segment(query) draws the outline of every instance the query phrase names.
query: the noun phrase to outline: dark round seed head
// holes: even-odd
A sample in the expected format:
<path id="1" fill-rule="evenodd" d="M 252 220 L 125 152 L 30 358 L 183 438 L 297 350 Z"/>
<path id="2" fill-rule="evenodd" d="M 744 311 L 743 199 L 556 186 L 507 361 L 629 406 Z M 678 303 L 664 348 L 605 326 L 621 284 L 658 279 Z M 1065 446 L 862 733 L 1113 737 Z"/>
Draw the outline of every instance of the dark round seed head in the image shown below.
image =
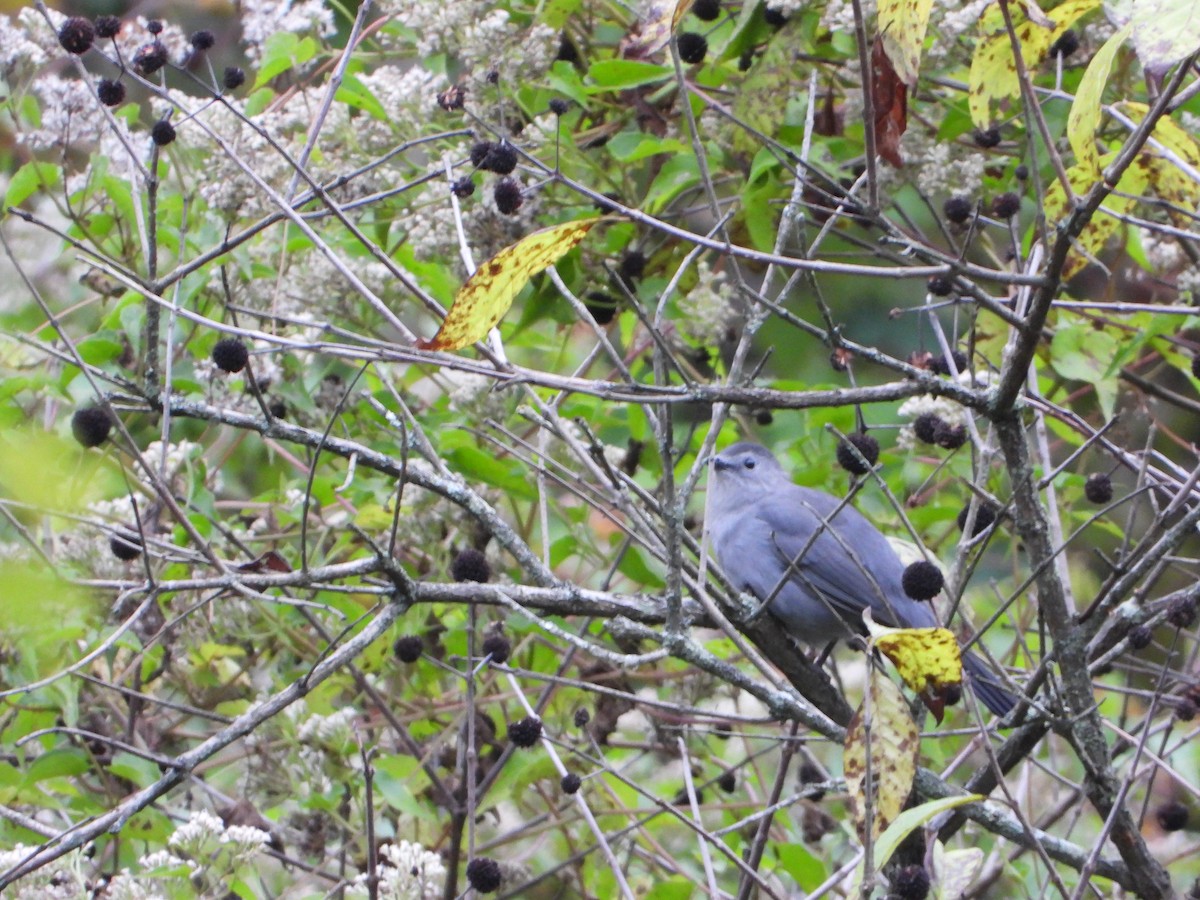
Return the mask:
<path id="1" fill-rule="evenodd" d="M 573 721 L 575 726 L 581 728 L 585 727 L 590 721 L 590 712 L 585 708 L 580 708 L 575 711 Z"/>
<path id="2" fill-rule="evenodd" d="M 1179 702 L 1175 709 L 1175 718 L 1181 721 L 1191 721 L 1195 716 L 1197 711 L 1197 707 L 1194 701 L 1189 697 L 1184 697 Z"/>
<path id="3" fill-rule="evenodd" d="M 498 890 L 502 881 L 502 873 L 499 863 L 493 859 L 482 857 L 477 857 L 469 862 L 466 868 L 467 879 L 474 890 L 483 893 L 491 893 Z"/>
<path id="4" fill-rule="evenodd" d="M 1004 219 L 1010 218 L 1019 212 L 1021 204 L 1020 198 L 1016 193 L 1010 192 L 1006 192 L 998 195 L 993 199 L 992 206 L 992 212 L 997 218 Z"/>
<path id="5" fill-rule="evenodd" d="M 249 355 L 247 347 L 241 340 L 231 337 L 220 339 L 214 346 L 211 353 L 211 359 L 216 366 L 227 373 L 236 373 L 242 371 L 248 363 Z"/>
<path id="6" fill-rule="evenodd" d="M 120 30 L 121 26 L 121 22 L 118 17 L 111 15 L 103 15 L 95 18 L 94 23 L 95 36 L 104 39 L 110 39 L 116 37 Z"/>
<path id="7" fill-rule="evenodd" d="M 513 215 L 519 210 L 523 202 L 520 185 L 514 180 L 510 178 L 503 178 L 496 182 L 493 191 L 493 197 L 498 211 L 505 215 Z"/>
<path id="8" fill-rule="evenodd" d="M 1128 635 L 1128 643 L 1130 648 L 1136 651 L 1143 649 L 1151 644 L 1153 637 L 1153 629 L 1145 625 L 1140 625 L 1132 628 Z"/>
<path id="9" fill-rule="evenodd" d="M 934 413 L 925 413 L 918 416 L 913 423 L 914 434 L 919 441 L 928 444 L 936 443 L 936 436 L 939 428 L 945 427 L 946 422 Z"/>
<path id="10" fill-rule="evenodd" d="M 287 405 L 281 398 L 274 398 L 269 403 L 268 408 L 270 413 L 274 418 L 281 419 L 285 418 L 287 413 Z"/>
<path id="11" fill-rule="evenodd" d="M 406 635 L 396 639 L 393 645 L 393 652 L 400 661 L 407 664 L 415 663 L 419 660 L 423 652 L 424 646 L 422 638 L 416 635 Z"/>
<path id="12" fill-rule="evenodd" d="M 241 86 L 245 81 L 245 71 L 239 67 L 230 66 L 225 68 L 223 75 L 223 85 L 226 90 L 235 90 Z"/>
<path id="13" fill-rule="evenodd" d="M 457 197 L 462 198 L 470 197 L 475 192 L 475 185 L 473 179 L 469 176 L 463 176 L 453 181 L 450 188 L 452 193 Z"/>
<path id="14" fill-rule="evenodd" d="M 803 788 L 809 785 L 823 783 L 824 777 L 819 769 L 814 765 L 810 763 L 804 763 L 800 768 L 798 775 L 799 782 Z M 824 791 L 818 791 L 810 794 L 808 798 L 816 802 L 824 798 Z"/>
<path id="15" fill-rule="evenodd" d="M 1110 476 L 1102 472 L 1097 472 L 1089 475 L 1085 484 L 1085 496 L 1091 502 L 1097 504 L 1106 504 L 1112 500 L 1114 493 Z"/>
<path id="16" fill-rule="evenodd" d="M 548 105 L 551 112 L 557 116 L 561 116 L 568 112 L 570 105 L 568 101 L 562 98 L 556 98 L 550 100 Z"/>
<path id="17" fill-rule="evenodd" d="M 962 695 L 962 688 L 961 684 L 952 683 L 943 686 L 940 692 L 941 698 L 946 705 L 951 706 L 957 705 L 961 701 Z"/>
<path id="18" fill-rule="evenodd" d="M 893 875 L 891 881 L 892 891 L 899 900 L 926 900 L 931 887 L 930 875 L 920 863 L 899 868 Z"/>
<path id="19" fill-rule="evenodd" d="M 771 411 L 763 409 L 765 410 L 758 410 L 755 414 L 755 419 L 758 425 L 763 426 L 770 426 L 773 422 L 773 415 Z"/>
<path id="20" fill-rule="evenodd" d="M 1065 57 L 1070 56 L 1079 49 L 1080 41 L 1078 34 L 1074 30 L 1068 29 L 1060 35 L 1058 39 L 1051 45 L 1050 54 L 1052 57 L 1058 55 Z"/>
<path id="21" fill-rule="evenodd" d="M 1001 134 L 998 127 L 993 126 L 986 129 L 974 131 L 974 140 L 977 146 L 986 149 L 994 148 L 1001 143 Z"/>
<path id="22" fill-rule="evenodd" d="M 160 42 L 155 40 L 138 48 L 133 57 L 133 64 L 140 74 L 147 75 L 157 71 L 166 65 L 168 57 L 166 47 Z"/>
<path id="23" fill-rule="evenodd" d="M 469 157 L 473 166 L 480 167 L 486 159 L 494 146 L 493 142 L 489 141 L 479 141 L 472 145 L 469 152 Z"/>
<path id="24" fill-rule="evenodd" d="M 776 27 L 782 27 L 788 20 L 788 16 L 784 14 L 781 10 L 775 9 L 768 5 L 764 12 L 764 18 L 767 24 Z"/>
<path id="25" fill-rule="evenodd" d="M 126 90 L 122 82 L 102 78 L 97 84 L 97 97 L 104 106 L 114 107 L 119 105 L 125 100 Z"/>
<path id="26" fill-rule="evenodd" d="M 508 175 L 517 167 L 518 156 L 514 147 L 506 141 L 501 142 L 492 144 L 484 159 L 479 165 L 481 169 L 492 171 L 501 175 Z"/>
<path id="27" fill-rule="evenodd" d="M 1023 181 L 1029 177 L 1029 168 L 1024 164 L 1019 164 L 1014 171 L 1014 174 L 1017 179 Z"/>
<path id="28" fill-rule="evenodd" d="M 150 34 L 158 36 L 164 29 L 163 23 L 158 20 L 149 20 L 146 25 L 146 29 Z"/>
<path id="29" fill-rule="evenodd" d="M 124 533 L 111 535 L 109 539 L 110 549 L 114 556 L 123 561 L 131 561 L 139 557 L 142 553 L 142 546 L 138 537 L 131 532 L 122 532 Z"/>
<path id="30" fill-rule="evenodd" d="M 996 519 L 996 510 L 988 503 L 980 503 L 976 511 L 973 529 L 970 536 L 974 537 L 980 534 L 993 524 Z M 960 530 L 965 530 L 970 508 L 969 504 L 962 509 L 957 518 L 957 523 Z"/>
<path id="31" fill-rule="evenodd" d="M 536 717 L 529 716 L 510 724 L 508 728 L 508 738 L 516 747 L 527 748 L 534 746 L 540 738 L 542 733 L 542 721 Z"/>
<path id="32" fill-rule="evenodd" d="M 565 794 L 572 795 L 578 792 L 582 784 L 582 780 L 580 776 L 574 773 L 568 773 L 562 777 L 560 783 L 561 789 Z"/>
<path id="33" fill-rule="evenodd" d="M 610 295 L 598 291 L 588 292 L 585 301 L 585 306 L 596 323 L 600 325 L 607 325 L 614 319 L 618 301 Z"/>
<path id="34" fill-rule="evenodd" d="M 468 548 L 459 552 L 452 561 L 450 569 L 451 577 L 457 582 L 466 582 L 487 583 L 491 577 L 490 565 L 484 553 L 473 548 Z"/>
<path id="35" fill-rule="evenodd" d="M 91 21 L 83 17 L 75 16 L 66 19 L 60 27 L 58 34 L 59 44 L 69 53 L 78 55 L 85 53 L 92 45 L 95 38 L 95 30 Z"/>
<path id="36" fill-rule="evenodd" d="M 86 448 L 97 447 L 107 439 L 112 427 L 112 420 L 107 410 L 100 406 L 88 406 L 78 410 L 73 414 L 71 422 L 72 433 L 79 444 Z"/>
<path id="37" fill-rule="evenodd" d="M 215 43 L 215 38 L 211 31 L 205 30 L 199 30 L 190 35 L 189 40 L 190 44 L 196 51 L 201 52 L 211 49 Z"/>
<path id="38" fill-rule="evenodd" d="M 937 375 L 947 376 L 951 374 L 951 369 L 945 357 L 941 356 L 935 356 L 930 360 L 929 365 L 930 371 Z M 955 349 L 951 351 L 951 358 L 954 364 L 954 370 L 959 373 L 966 372 L 968 361 L 966 355 L 962 351 Z"/>
<path id="39" fill-rule="evenodd" d="M 1198 354 L 1192 358 L 1191 369 L 1193 377 L 1200 378 L 1200 354 Z"/>
<path id="40" fill-rule="evenodd" d="M 947 220 L 956 224 L 965 223 L 970 217 L 974 208 L 973 204 L 968 198 L 961 196 L 954 196 L 944 201 L 943 211 Z"/>
<path id="41" fill-rule="evenodd" d="M 720 16 L 721 12 L 720 0 L 695 0 L 691 8 L 691 12 L 702 21 L 712 21 L 716 19 Z"/>
<path id="42" fill-rule="evenodd" d="M 738 67 L 739 71 L 744 72 L 749 70 L 753 63 L 754 59 L 754 54 L 753 50 L 745 50 L 739 58 Z"/>
<path id="43" fill-rule="evenodd" d="M 500 79 L 500 72 L 494 68 L 488 71 L 485 76 L 486 82 L 491 85 L 497 85 Z"/>
<path id="44" fill-rule="evenodd" d="M 647 259 L 644 253 L 638 250 L 631 250 L 624 255 L 619 266 L 619 273 L 624 281 L 629 283 L 644 276 Z"/>
<path id="45" fill-rule="evenodd" d="M 482 644 L 482 652 L 485 657 L 490 657 L 493 663 L 502 664 L 508 660 L 511 652 L 511 642 L 503 634 L 493 633 L 486 636 Z"/>
<path id="46" fill-rule="evenodd" d="M 726 770 L 717 780 L 718 787 L 723 791 L 727 793 L 733 793 L 737 787 L 737 780 L 736 773 L 732 770 Z"/>
<path id="47" fill-rule="evenodd" d="M 838 445 L 836 455 L 837 461 L 842 468 L 854 475 L 864 475 L 875 465 L 879 457 L 879 446 L 876 439 L 864 433 L 848 434 Z M 857 449 L 866 462 L 865 466 L 855 453 L 852 447 Z"/>
<path id="48" fill-rule="evenodd" d="M 944 577 L 939 567 L 933 563 L 926 560 L 922 560 L 913 563 L 906 567 L 902 575 L 902 586 L 907 596 L 915 600 L 922 601 L 930 600 L 940 592 L 944 585 Z"/>
<path id="49" fill-rule="evenodd" d="M 170 122 L 164 119 L 156 122 L 152 128 L 151 132 L 151 136 L 154 143 L 159 146 L 164 146 L 168 145 L 174 141 L 176 137 L 176 133 L 175 129 Z"/>
<path id="50" fill-rule="evenodd" d="M 684 62 L 690 64 L 697 64 L 703 62 L 707 52 L 708 46 L 707 40 L 703 35 L 693 32 L 683 32 L 677 36 L 677 42 L 680 59 Z"/>
<path id="51" fill-rule="evenodd" d="M 1175 801 L 1164 804 L 1156 811 L 1156 818 L 1161 828 L 1168 833 L 1181 830 L 1187 826 L 1189 815 L 1188 808 L 1180 802 Z"/>
<path id="52" fill-rule="evenodd" d="M 1165 619 L 1172 625 L 1180 629 L 1190 628 L 1194 623 L 1196 618 L 1197 604 L 1195 598 L 1190 596 L 1183 596 L 1171 602 Z"/>
<path id="53" fill-rule="evenodd" d="M 927 291 L 934 296 L 950 296 L 953 292 L 953 285 L 951 280 L 943 276 L 932 276 L 927 283 Z"/>
<path id="54" fill-rule="evenodd" d="M 935 434 L 934 442 L 940 447 L 947 450 L 957 450 L 967 442 L 967 431 L 964 425 L 960 424 L 952 426 L 943 422 Z"/>

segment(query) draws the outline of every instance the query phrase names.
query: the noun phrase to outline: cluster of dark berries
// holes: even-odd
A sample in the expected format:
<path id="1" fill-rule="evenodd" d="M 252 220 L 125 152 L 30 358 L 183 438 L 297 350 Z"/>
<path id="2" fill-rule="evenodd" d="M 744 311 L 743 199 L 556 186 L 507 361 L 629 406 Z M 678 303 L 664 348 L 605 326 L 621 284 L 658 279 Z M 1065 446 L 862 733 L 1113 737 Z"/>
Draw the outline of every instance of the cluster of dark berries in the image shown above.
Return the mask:
<path id="1" fill-rule="evenodd" d="M 848 434 L 844 439 L 840 440 L 836 452 L 837 461 L 842 468 L 854 475 L 865 475 L 878 461 L 880 449 L 877 440 L 865 433 Z"/>
<path id="2" fill-rule="evenodd" d="M 518 157 L 515 148 L 508 142 L 503 140 L 499 142 L 485 141 L 479 141 L 472 146 L 469 152 L 471 162 L 475 167 L 502 175 L 508 175 L 517 167 Z"/>
<path id="3" fill-rule="evenodd" d="M 492 893 L 498 890 L 502 881 L 502 873 L 499 863 L 493 859 L 482 857 L 477 857 L 469 862 L 466 868 L 467 879 L 473 889 L 481 893 Z"/>
<path id="4" fill-rule="evenodd" d="M 1111 478 L 1107 473 L 1097 472 L 1089 475 L 1085 484 L 1084 492 L 1087 499 L 1094 504 L 1101 505 L 1109 503 L 1112 499 L 1114 494 Z"/>
<path id="5" fill-rule="evenodd" d="M 997 516 L 997 510 L 991 503 L 981 502 L 976 509 L 974 524 L 970 536 L 974 538 L 985 531 L 995 523 Z M 965 531 L 970 509 L 969 504 L 960 511 L 957 517 L 957 523 L 960 530 Z"/>
<path id="6" fill-rule="evenodd" d="M 989 149 L 998 146 L 1001 142 L 1001 134 L 998 127 L 993 126 L 986 129 L 978 130 L 974 133 L 974 140 L 977 146 L 984 149 Z"/>
<path id="7" fill-rule="evenodd" d="M 1010 219 L 1019 212 L 1021 204 L 1020 198 L 1016 193 L 1010 192 L 1006 192 L 998 195 L 993 199 L 992 206 L 992 211 L 993 215 L 1000 219 Z"/>
<path id="8" fill-rule="evenodd" d="M 574 773 L 568 773 L 561 778 L 560 785 L 562 791 L 568 795 L 572 795 L 578 792 L 582 784 L 582 780 L 580 776 Z"/>
<path id="9" fill-rule="evenodd" d="M 421 637 L 414 635 L 406 635 L 396 639 L 393 645 L 393 651 L 396 657 L 402 662 L 408 664 L 417 662 L 423 653 L 424 645 Z"/>
<path id="10" fill-rule="evenodd" d="M 575 726 L 579 728 L 585 727 L 590 721 L 590 712 L 585 708 L 579 708 L 574 714 L 573 721 Z"/>
<path id="11" fill-rule="evenodd" d="M 813 764 L 807 762 L 801 765 L 798 774 L 798 780 L 802 788 L 809 788 L 809 786 L 823 783 L 825 778 L 821 771 Z M 823 799 L 824 795 L 824 790 L 809 791 L 808 799 L 816 801 Z"/>
<path id="12" fill-rule="evenodd" d="M 1181 830 L 1187 826 L 1189 818 L 1189 810 L 1185 805 L 1176 801 L 1164 804 L 1156 811 L 1156 818 L 1161 828 L 1168 833 Z"/>
<path id="13" fill-rule="evenodd" d="M 458 553 L 451 563 L 450 572 L 452 578 L 457 582 L 468 582 L 487 583 L 491 577 L 491 571 L 490 566 L 484 553 L 472 548 L 467 548 Z"/>
<path id="14" fill-rule="evenodd" d="M 703 35 L 693 32 L 682 32 L 677 37 L 677 43 L 680 59 L 684 62 L 690 64 L 697 64 L 702 63 L 707 53 L 708 45 L 707 39 Z"/>
<path id="15" fill-rule="evenodd" d="M 942 589 L 944 585 L 944 577 L 940 568 L 932 562 L 922 560 L 913 563 L 906 567 L 902 575 L 902 586 L 907 596 L 915 600 L 924 601 L 933 599 Z"/>
<path id="16" fill-rule="evenodd" d="M 1073 30 L 1068 29 L 1050 46 L 1050 55 L 1066 57 L 1071 55 L 1079 49 L 1080 45 L 1080 40 L 1078 34 Z"/>
<path id="17" fill-rule="evenodd" d="M 1136 651 L 1144 649 L 1151 644 L 1153 637 L 1153 629 L 1146 625 L 1140 625 L 1133 628 L 1129 633 L 1127 638 L 1129 647 Z"/>
<path id="18" fill-rule="evenodd" d="M 534 746 L 542 735 L 542 721 L 535 716 L 529 716 L 510 724 L 508 730 L 508 738 L 517 748 L 528 748 Z"/>
<path id="19" fill-rule="evenodd" d="M 891 890 L 893 895 L 901 900 L 927 900 L 931 887 L 931 879 L 927 870 L 920 863 L 901 867 L 891 876 Z"/>
<path id="20" fill-rule="evenodd" d="M 501 630 L 497 629 L 490 632 L 484 639 L 482 646 L 482 652 L 485 657 L 489 657 L 493 663 L 504 665 L 511 653 L 511 643 Z"/>
<path id="21" fill-rule="evenodd" d="M 86 448 L 97 447 L 106 440 L 111 430 L 113 423 L 108 411 L 103 406 L 88 406 L 78 410 L 73 414 L 71 422 L 72 433 L 79 444 Z"/>
<path id="22" fill-rule="evenodd" d="M 109 541 L 110 550 L 117 559 L 124 561 L 131 561 L 141 556 L 143 549 L 140 537 L 135 533 L 123 530 L 110 536 Z"/>
<path id="23" fill-rule="evenodd" d="M 961 196 L 953 196 L 945 201 L 943 205 L 943 212 L 947 220 L 954 224 L 963 224 L 970 218 L 974 210 L 974 205 L 968 198 Z"/>
<path id="24" fill-rule="evenodd" d="M 928 363 L 929 370 L 938 376 L 948 376 L 952 374 L 949 362 L 953 361 L 954 369 L 958 374 L 967 371 L 968 358 L 961 350 L 953 349 L 949 361 L 943 356 L 933 356 Z"/>
<path id="25" fill-rule="evenodd" d="M 712 21 L 718 18 L 721 13 L 721 8 L 719 0 L 695 0 L 691 8 L 691 12 L 702 21 Z"/>
<path id="26" fill-rule="evenodd" d="M 493 190 L 493 198 L 499 212 L 505 215 L 513 215 L 523 206 L 523 199 L 520 184 L 514 179 L 506 177 L 497 181 Z"/>
<path id="27" fill-rule="evenodd" d="M 1174 600 L 1167 609 L 1166 621 L 1178 629 L 1186 629 L 1191 627 L 1195 622 L 1197 610 L 1196 598 L 1190 595 L 1185 595 Z"/>
<path id="28" fill-rule="evenodd" d="M 913 423 L 913 431 L 918 440 L 927 444 L 934 444 L 948 450 L 954 450 L 964 445 L 967 439 L 967 433 L 964 425 L 951 425 L 934 413 L 926 413 L 918 416 Z"/>
<path id="29" fill-rule="evenodd" d="M 587 294 L 584 304 L 589 313 L 598 325 L 606 325 L 611 323 L 615 317 L 617 309 L 617 299 L 610 295 L 599 291 L 593 291 Z"/>
<path id="30" fill-rule="evenodd" d="M 951 280 L 944 276 L 932 276 L 927 283 L 927 290 L 931 295 L 938 296 L 950 296 L 953 292 L 953 284 Z"/>
<path id="31" fill-rule="evenodd" d="M 242 371 L 248 363 L 249 353 L 246 344 L 237 338 L 229 337 L 220 340 L 215 344 L 211 353 L 212 362 L 220 369 L 228 373 L 236 373 Z"/>

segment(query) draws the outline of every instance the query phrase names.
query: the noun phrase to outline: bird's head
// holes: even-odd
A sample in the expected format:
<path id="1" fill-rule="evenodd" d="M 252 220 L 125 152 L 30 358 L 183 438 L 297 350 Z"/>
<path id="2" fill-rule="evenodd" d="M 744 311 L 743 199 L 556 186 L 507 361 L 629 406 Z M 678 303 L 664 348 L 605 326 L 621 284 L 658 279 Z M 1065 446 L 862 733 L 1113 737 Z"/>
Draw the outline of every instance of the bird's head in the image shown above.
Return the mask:
<path id="1" fill-rule="evenodd" d="M 741 441 L 713 457 L 709 489 L 713 494 L 713 502 L 718 505 L 740 505 L 750 497 L 777 489 L 782 478 L 785 483 L 790 481 L 773 455 L 764 446 Z"/>

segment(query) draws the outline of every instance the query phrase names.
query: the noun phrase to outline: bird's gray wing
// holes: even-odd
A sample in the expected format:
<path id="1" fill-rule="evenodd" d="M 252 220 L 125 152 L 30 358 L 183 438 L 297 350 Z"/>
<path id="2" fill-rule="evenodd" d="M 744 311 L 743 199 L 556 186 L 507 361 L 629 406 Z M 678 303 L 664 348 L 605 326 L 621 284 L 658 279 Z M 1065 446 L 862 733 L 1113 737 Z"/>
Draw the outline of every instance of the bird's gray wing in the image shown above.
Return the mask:
<path id="1" fill-rule="evenodd" d="M 757 505 L 756 514 L 770 536 L 768 544 L 774 551 L 780 567 L 777 577 L 795 560 L 800 560 L 790 571 L 789 581 L 798 585 L 827 612 L 832 609 L 854 631 L 861 631 L 861 611 L 868 603 L 877 622 L 898 626 L 928 626 L 937 624 L 932 609 L 907 597 L 902 588 L 903 564 L 886 538 L 854 508 L 826 494 L 791 485 Z"/>

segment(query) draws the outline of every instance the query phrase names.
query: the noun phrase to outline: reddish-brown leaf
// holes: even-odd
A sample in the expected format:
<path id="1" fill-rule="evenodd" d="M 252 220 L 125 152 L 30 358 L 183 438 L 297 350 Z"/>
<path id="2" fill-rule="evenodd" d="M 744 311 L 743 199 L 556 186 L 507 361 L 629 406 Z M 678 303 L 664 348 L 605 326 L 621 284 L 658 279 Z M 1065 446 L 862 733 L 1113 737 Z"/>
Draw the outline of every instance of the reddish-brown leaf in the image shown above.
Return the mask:
<path id="1" fill-rule="evenodd" d="M 895 70 L 880 38 L 876 38 L 872 49 L 871 72 L 871 88 L 874 111 L 875 138 L 877 154 L 892 166 L 899 168 L 904 164 L 899 149 L 901 138 L 907 127 L 907 86 Z"/>

